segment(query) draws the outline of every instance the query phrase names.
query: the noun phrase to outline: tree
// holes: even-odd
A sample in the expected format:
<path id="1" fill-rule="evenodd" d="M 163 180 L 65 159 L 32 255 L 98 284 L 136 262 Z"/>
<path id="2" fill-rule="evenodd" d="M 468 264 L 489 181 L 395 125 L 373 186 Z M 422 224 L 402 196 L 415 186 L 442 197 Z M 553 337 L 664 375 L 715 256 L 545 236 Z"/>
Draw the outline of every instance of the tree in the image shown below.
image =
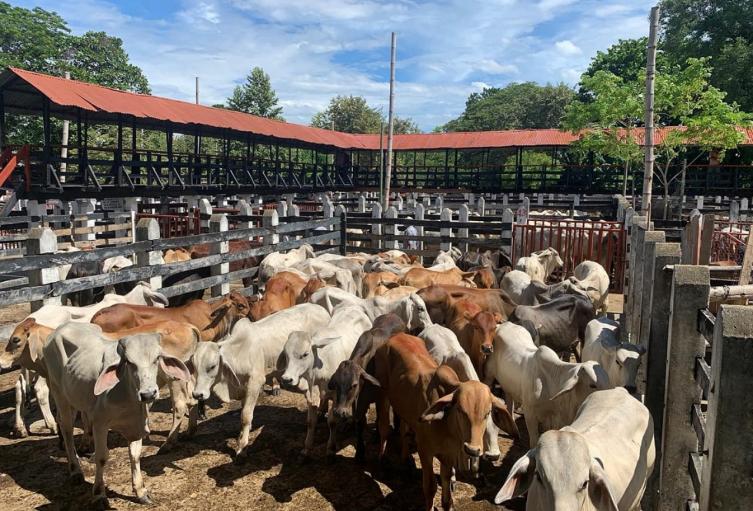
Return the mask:
<path id="1" fill-rule="evenodd" d="M 724 93 L 710 84 L 711 70 L 706 59 L 689 59 L 684 67 L 672 66 L 657 74 L 655 86 L 655 123 L 657 127 L 680 126 L 669 131 L 656 149 L 660 159 L 654 167 L 654 173 L 664 192 L 665 216 L 671 185 L 684 174 L 685 163 L 679 171 L 674 166 L 679 156 L 687 157 L 690 147 L 696 153 L 695 159 L 712 151 L 722 154 L 725 150 L 736 147 L 744 137 L 739 128 L 750 124 L 750 115 L 740 112 L 736 104 L 726 103 Z M 607 71 L 599 70 L 592 77 L 584 76 L 583 81 L 591 92 L 589 100 L 574 102 L 568 109 L 564 125 L 573 131 L 589 129 L 583 136 L 581 143 L 625 162 L 626 167 L 640 155 L 640 148 L 636 142 L 635 129 L 642 124 L 643 92 L 645 73 L 641 73 L 635 80 L 627 81 Z"/>
<path id="2" fill-rule="evenodd" d="M 727 101 L 738 103 L 744 111 L 753 112 L 753 90 L 750 86 L 750 69 L 753 69 L 753 8 L 750 1 L 732 0 L 662 0 L 661 5 L 661 13 L 663 29 L 662 46 L 674 65 L 682 65 L 690 57 L 710 57 L 714 72 L 709 79 L 711 84 L 727 93 Z"/>
<path id="3" fill-rule="evenodd" d="M 640 148 L 634 136 L 636 128 L 641 121 L 643 112 L 642 90 L 638 75 L 632 80 L 626 80 L 606 70 L 597 70 L 592 77 L 584 73 L 581 79 L 581 87 L 588 92 L 586 98 L 570 103 L 566 109 L 566 114 L 563 120 L 563 127 L 575 132 L 587 129 L 578 144 L 581 149 L 598 153 L 620 161 L 623 165 L 623 195 L 627 194 L 627 180 L 632 164 L 641 158 Z"/>
<path id="4" fill-rule="evenodd" d="M 647 36 L 636 39 L 622 39 L 604 51 L 598 51 L 583 76 L 593 77 L 599 70 L 609 72 L 628 82 L 635 81 L 645 72 L 646 58 Z M 667 57 L 661 50 L 657 55 L 657 69 L 662 70 L 667 64 Z M 586 97 L 589 92 L 581 80 L 579 87 L 579 92 L 582 98 Z"/>
<path id="5" fill-rule="evenodd" d="M 379 133 L 382 116 L 379 110 L 373 108 L 368 105 L 364 97 L 352 96 L 337 96 L 331 99 L 327 109 L 314 115 L 311 122 L 311 126 L 327 129 L 332 129 L 343 132 L 352 133 Z"/>
<path id="6" fill-rule="evenodd" d="M 282 107 L 278 106 L 279 99 L 271 85 L 271 81 L 269 76 L 261 67 L 254 67 L 246 78 L 246 82 L 242 85 L 236 86 L 231 97 L 227 101 L 227 108 L 263 117 L 282 120 Z"/>
<path id="7" fill-rule="evenodd" d="M 532 82 L 512 83 L 503 88 L 487 88 L 479 93 L 472 93 L 467 100 L 465 111 L 457 118 L 444 125 L 441 131 L 480 131 L 514 129 L 551 128 L 559 126 L 566 107 L 574 98 L 575 94 L 571 88 L 564 84 L 542 86 Z"/>
<path id="8" fill-rule="evenodd" d="M 418 125 L 410 118 L 401 118 L 395 115 L 393 123 L 393 134 L 417 134 L 422 132 Z M 385 131 L 387 126 L 386 121 L 384 121 Z"/>

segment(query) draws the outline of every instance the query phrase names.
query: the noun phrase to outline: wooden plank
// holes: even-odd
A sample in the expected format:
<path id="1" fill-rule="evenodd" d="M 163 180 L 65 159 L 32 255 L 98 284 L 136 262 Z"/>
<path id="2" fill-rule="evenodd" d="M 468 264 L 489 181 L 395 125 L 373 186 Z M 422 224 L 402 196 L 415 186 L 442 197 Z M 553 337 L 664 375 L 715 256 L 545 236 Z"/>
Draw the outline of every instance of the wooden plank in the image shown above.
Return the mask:
<path id="1" fill-rule="evenodd" d="M 689 464 L 688 469 L 693 488 L 696 495 L 700 495 L 701 477 L 703 464 L 703 460 L 700 454 L 696 452 L 691 452 L 689 456 Z"/>
<path id="2" fill-rule="evenodd" d="M 691 422 L 694 430 L 698 439 L 698 442 L 700 446 L 704 445 L 706 434 L 706 423 L 700 404 L 694 404 L 691 413 Z"/>
<path id="3" fill-rule="evenodd" d="M 707 309 L 701 309 L 698 313 L 697 324 L 697 328 L 699 333 L 700 333 L 705 337 L 707 341 L 713 340 L 715 323 L 715 318 L 711 312 Z"/>
<path id="4" fill-rule="evenodd" d="M 187 283 L 160 289 L 160 292 L 169 298 L 171 297 L 209 288 L 218 284 L 240 280 L 244 278 L 256 276 L 259 267 L 252 267 L 239 270 L 216 276 L 211 276 Z"/>
<path id="5" fill-rule="evenodd" d="M 694 371 L 695 379 L 697 383 L 702 390 L 702 395 L 703 399 L 707 399 L 710 387 L 711 376 L 710 371 L 710 367 L 703 358 L 699 357 L 696 359 Z"/>

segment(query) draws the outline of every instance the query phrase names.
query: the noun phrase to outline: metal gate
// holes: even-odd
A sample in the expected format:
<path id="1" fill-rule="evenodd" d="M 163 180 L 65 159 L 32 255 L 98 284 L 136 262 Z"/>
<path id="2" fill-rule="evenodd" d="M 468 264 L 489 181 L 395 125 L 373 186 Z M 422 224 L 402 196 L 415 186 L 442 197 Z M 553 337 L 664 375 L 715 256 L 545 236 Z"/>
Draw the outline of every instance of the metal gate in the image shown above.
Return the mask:
<path id="1" fill-rule="evenodd" d="M 564 268 L 555 278 L 561 279 L 570 274 L 577 265 L 586 260 L 590 260 L 600 263 L 610 276 L 610 290 L 617 293 L 622 292 L 624 278 L 626 246 L 626 233 L 622 222 L 558 219 L 529 219 L 526 224 L 515 224 L 513 231 L 513 261 L 537 251 L 551 247 L 557 250 L 564 262 Z"/>

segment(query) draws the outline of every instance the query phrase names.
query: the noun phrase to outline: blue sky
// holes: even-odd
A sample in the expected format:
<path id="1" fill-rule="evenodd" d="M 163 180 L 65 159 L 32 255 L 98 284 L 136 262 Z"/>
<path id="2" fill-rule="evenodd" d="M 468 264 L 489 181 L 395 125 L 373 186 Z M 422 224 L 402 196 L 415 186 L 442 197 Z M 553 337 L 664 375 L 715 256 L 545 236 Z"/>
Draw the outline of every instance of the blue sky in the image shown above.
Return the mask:
<path id="1" fill-rule="evenodd" d="M 648 32 L 647 15 L 654 0 L 455 0 L 437 1 L 411 0 L 71 0 L 14 1 L 25 8 L 37 6 L 56 11 L 67 20 L 75 33 L 99 29 L 121 38 L 132 62 L 143 68 L 154 94 L 193 101 L 194 76 L 200 76 L 202 104 L 222 103 L 253 66 L 262 66 L 270 75 L 288 121 L 308 123 L 313 114 L 325 108 L 331 96 L 352 94 L 365 96 L 370 104 L 387 111 L 390 31 L 398 32 L 396 114 L 415 119 L 426 132 L 462 113 L 467 95 L 488 86 L 502 86 L 513 81 L 564 82 L 574 86 L 596 50 L 605 49 L 619 39 L 643 36 Z"/>

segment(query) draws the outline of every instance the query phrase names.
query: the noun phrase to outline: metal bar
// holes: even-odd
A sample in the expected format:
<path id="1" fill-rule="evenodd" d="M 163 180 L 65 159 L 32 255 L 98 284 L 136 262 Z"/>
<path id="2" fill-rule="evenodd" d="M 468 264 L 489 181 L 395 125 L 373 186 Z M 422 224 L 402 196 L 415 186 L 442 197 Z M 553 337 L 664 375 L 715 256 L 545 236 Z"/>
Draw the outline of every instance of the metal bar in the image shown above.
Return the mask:
<path id="1" fill-rule="evenodd" d="M 753 285 L 747 284 L 749 285 L 718 286 L 710 288 L 709 297 L 709 302 L 715 302 L 724 301 L 730 298 L 746 298 L 753 297 Z"/>

